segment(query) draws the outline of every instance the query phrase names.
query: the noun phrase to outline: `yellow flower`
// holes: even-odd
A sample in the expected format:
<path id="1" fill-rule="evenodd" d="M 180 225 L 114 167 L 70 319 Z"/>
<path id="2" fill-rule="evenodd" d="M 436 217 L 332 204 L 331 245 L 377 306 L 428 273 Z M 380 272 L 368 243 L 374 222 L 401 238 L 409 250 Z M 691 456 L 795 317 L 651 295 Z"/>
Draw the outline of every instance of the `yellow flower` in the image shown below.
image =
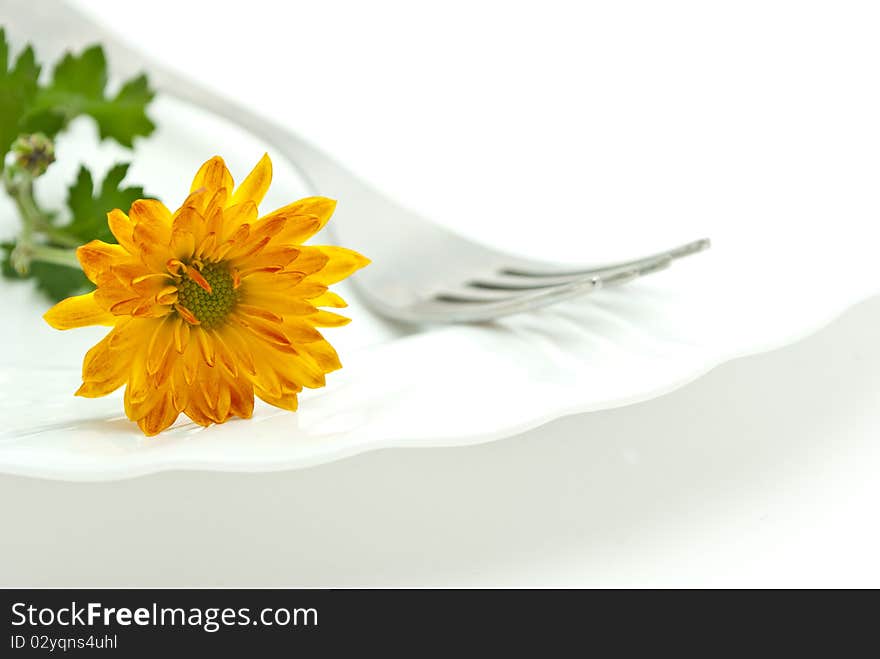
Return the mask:
<path id="1" fill-rule="evenodd" d="M 174 214 L 157 200 L 137 200 L 127 215 L 118 209 L 108 213 L 108 224 L 119 245 L 93 240 L 76 251 L 84 272 L 97 287 L 94 292 L 61 301 L 43 316 L 54 329 L 67 329 L 101 324 L 114 328 L 84 356 L 83 383 L 76 395 L 99 398 L 125 385 L 125 413 L 149 436 L 171 426 L 181 411 L 198 424 L 222 423 L 234 416 L 250 418 L 255 395 L 280 408 L 295 410 L 301 387 L 317 388 L 325 385 L 325 374 L 341 367 L 336 352 L 316 328 L 348 324 L 349 319 L 317 307 L 345 307 L 345 302 L 327 288 L 370 262 L 363 255 L 341 247 L 301 245 L 328 222 L 336 202 L 322 197 L 306 198 L 258 218 L 257 208 L 271 183 L 272 165 L 267 154 L 237 187 L 220 156 L 207 161 L 196 174 L 189 196 Z"/>

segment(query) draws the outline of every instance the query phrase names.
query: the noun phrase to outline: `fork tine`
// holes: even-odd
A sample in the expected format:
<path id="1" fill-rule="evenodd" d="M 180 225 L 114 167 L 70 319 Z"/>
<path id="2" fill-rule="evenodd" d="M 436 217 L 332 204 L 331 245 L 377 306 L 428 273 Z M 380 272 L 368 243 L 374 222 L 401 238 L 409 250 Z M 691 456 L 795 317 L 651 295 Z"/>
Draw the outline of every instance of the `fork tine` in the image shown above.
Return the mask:
<path id="1" fill-rule="evenodd" d="M 549 289 L 566 289 L 572 286 L 580 286 L 589 281 L 595 287 L 624 283 L 648 273 L 661 270 L 669 266 L 671 258 L 653 262 L 649 267 L 634 268 L 602 271 L 550 282 L 540 281 L 532 283 L 527 280 L 510 284 L 478 280 L 469 282 L 461 286 L 446 288 L 434 295 L 432 299 L 453 302 L 469 303 L 474 302 L 495 302 L 521 298 L 526 295 L 531 299 L 530 293 L 549 293 Z"/>
<path id="2" fill-rule="evenodd" d="M 537 275 L 525 274 L 509 275 L 505 273 L 506 269 L 487 277 L 475 278 L 466 284 L 471 287 L 483 291 L 508 291 L 512 292 L 544 289 L 579 281 L 585 278 L 594 277 L 610 283 L 617 277 L 623 277 L 627 280 L 664 269 L 670 265 L 673 259 L 664 253 L 660 255 L 634 263 L 617 265 L 585 270 L 577 274 L 573 273 L 565 275 L 553 276 L 546 274 Z"/>
<path id="3" fill-rule="evenodd" d="M 704 250 L 709 246 L 709 240 L 701 240 L 637 260 L 584 270 L 577 274 L 570 272 L 566 275 L 553 275 L 519 272 L 506 278 L 500 277 L 473 280 L 461 286 L 436 292 L 433 297 L 413 304 L 401 319 L 427 321 L 479 322 L 506 315 L 554 304 L 560 301 L 588 293 L 605 286 L 618 285 L 647 274 L 664 269 L 675 259 Z"/>
<path id="4" fill-rule="evenodd" d="M 432 298 L 415 303 L 405 310 L 401 310 L 400 320 L 448 322 L 479 322 L 502 316 L 545 306 L 592 291 L 601 285 L 600 280 L 592 275 L 576 281 L 551 286 L 540 289 L 517 292 L 508 290 L 508 296 L 491 299 L 479 296 L 488 292 L 476 290 L 472 293 L 459 291 L 439 293 Z"/>
<path id="5" fill-rule="evenodd" d="M 440 292 L 430 299 L 412 305 L 412 311 L 423 319 L 429 319 L 435 316 L 439 319 L 447 319 L 451 317 L 460 322 L 476 322 L 549 305 L 571 298 L 586 294 L 604 286 L 621 284 L 638 277 L 643 273 L 635 269 L 613 271 L 606 275 L 587 275 L 575 280 L 536 289 L 505 290 L 479 289 L 464 287 L 447 292 Z M 667 258 L 666 265 L 671 261 Z"/>
<path id="6" fill-rule="evenodd" d="M 636 269 L 645 275 L 657 268 L 663 268 L 673 260 L 697 253 L 709 248 L 711 244 L 710 239 L 701 239 L 661 252 L 634 260 L 581 269 L 537 262 L 522 261 L 516 266 L 502 269 L 499 273 L 504 279 L 503 284 L 515 285 L 519 279 L 545 280 L 549 283 L 562 283 L 590 275 L 603 275 L 612 271 Z"/>

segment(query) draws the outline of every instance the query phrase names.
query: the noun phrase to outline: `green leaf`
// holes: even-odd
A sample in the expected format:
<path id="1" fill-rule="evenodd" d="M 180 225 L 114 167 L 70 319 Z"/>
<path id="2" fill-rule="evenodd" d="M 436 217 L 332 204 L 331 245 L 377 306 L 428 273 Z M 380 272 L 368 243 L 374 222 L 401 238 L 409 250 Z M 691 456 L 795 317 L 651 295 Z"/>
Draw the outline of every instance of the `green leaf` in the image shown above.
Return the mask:
<path id="1" fill-rule="evenodd" d="M 155 126 L 145 113 L 145 107 L 151 101 L 155 94 L 149 87 L 147 79 L 144 74 L 125 83 L 111 103 L 97 104 L 90 108 L 89 113 L 98 123 L 101 139 L 111 138 L 123 145 L 131 148 L 133 137 L 138 135 L 145 136 L 149 135 L 154 131 Z"/>
<path id="2" fill-rule="evenodd" d="M 146 198 L 143 188 L 139 186 L 121 187 L 130 165 L 126 163 L 120 163 L 113 166 L 108 172 L 96 194 L 92 173 L 85 167 L 81 166 L 75 183 L 69 188 L 67 202 L 72 214 L 71 223 L 63 228 L 65 232 L 85 242 L 96 239 L 112 243 L 116 242 L 108 227 L 106 216 L 109 211 L 118 208 L 127 212 L 134 200 Z"/>
<path id="3" fill-rule="evenodd" d="M 43 292 L 54 301 L 92 290 L 94 287 L 80 270 L 59 265 L 32 261 L 28 275 L 23 276 L 13 269 L 9 261 L 9 255 L 14 247 L 14 243 L 1 243 L 0 248 L 2 255 L 2 262 L 0 262 L 0 270 L 4 277 L 12 279 L 22 279 L 31 278 L 35 280 L 37 288 Z"/>
<path id="4" fill-rule="evenodd" d="M 8 152 L 11 145 L 21 132 L 21 125 L 38 92 L 38 80 L 40 69 L 36 62 L 32 48 L 28 47 L 21 52 L 10 70 L 9 65 L 9 48 L 4 29 L 0 26 L 0 173 L 4 167 L 2 156 Z"/>
<path id="5" fill-rule="evenodd" d="M 30 274 L 36 281 L 37 288 L 42 291 L 55 302 L 71 296 L 87 292 L 94 289 L 93 284 L 89 281 L 81 270 L 54 264 L 39 262 L 32 262 Z"/>
<path id="6" fill-rule="evenodd" d="M 98 45 L 93 45 L 82 52 L 78 57 L 70 53 L 66 53 L 60 62 L 56 64 L 53 73 L 52 89 L 57 93 L 64 94 L 69 94 L 74 102 L 80 99 L 99 99 L 103 97 L 104 89 L 107 83 L 107 63 L 102 47 Z"/>
<path id="7" fill-rule="evenodd" d="M 95 45 L 83 51 L 80 55 L 66 54 L 54 69 L 51 83 L 38 91 L 24 123 L 25 129 L 29 132 L 40 131 L 52 136 L 61 130 L 73 119 L 82 115 L 90 115 L 96 122 L 102 139 L 111 138 L 127 147 L 132 147 L 134 138 L 151 134 L 156 127 L 146 114 L 146 107 L 154 96 L 144 75 L 126 81 L 117 94 L 111 99 L 104 94 L 108 79 L 107 64 L 102 47 Z"/>

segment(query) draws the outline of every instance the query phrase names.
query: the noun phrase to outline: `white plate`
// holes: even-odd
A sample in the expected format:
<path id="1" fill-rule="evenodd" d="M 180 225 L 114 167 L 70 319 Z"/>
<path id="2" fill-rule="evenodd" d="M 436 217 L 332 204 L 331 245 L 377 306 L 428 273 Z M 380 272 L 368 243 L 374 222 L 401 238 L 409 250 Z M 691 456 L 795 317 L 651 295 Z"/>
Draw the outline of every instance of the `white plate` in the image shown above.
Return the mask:
<path id="1" fill-rule="evenodd" d="M 869 240 L 852 240 L 854 228 L 840 221 L 833 232 L 803 227 L 795 244 L 784 246 L 788 233 L 744 218 L 735 225 L 709 225 L 716 247 L 668 270 L 622 288 L 605 291 L 537 313 L 511 318 L 493 325 L 445 327 L 416 332 L 388 324 L 365 310 L 344 285 L 340 287 L 351 303 L 352 325 L 328 332 L 346 367 L 330 376 L 327 388 L 302 395 L 300 411 L 293 414 L 258 404 L 254 419 L 203 429 L 183 420 L 160 437 L 147 439 L 123 416 L 121 394 L 95 400 L 75 398 L 82 355 L 107 330 L 91 328 L 60 333 L 48 328 L 39 317 L 48 305 L 28 283 L 0 284 L 3 324 L 0 471 L 9 473 L 68 480 L 112 480 L 172 469 L 251 471 L 301 468 L 384 447 L 462 445 L 507 437 L 565 415 L 625 405 L 659 396 L 691 381 L 727 360 L 782 346 L 816 330 L 854 304 L 876 293 L 880 278 Z M 261 154 L 265 147 L 230 125 L 164 98 L 155 107 L 162 131 L 140 146 L 129 178 L 170 203 L 182 199 L 196 166 L 214 153 L 208 135 L 224 135 L 223 154 L 239 178 Z M 637 237 L 609 226 L 596 259 L 634 256 L 698 237 L 688 228 L 654 221 Z M 94 149 L 95 133 L 86 121 L 58 146 L 62 156 L 43 188 L 55 188 L 74 177 L 75 163 L 63 155 L 76 151 L 100 168 L 129 155 L 109 144 Z M 276 179 L 264 208 L 277 207 L 306 192 L 294 171 L 276 155 Z M 0 208 L 4 234 L 14 233 L 14 211 L 6 202 Z M 550 251 L 525 242 L 518 247 L 539 257 L 554 258 Z M 505 234 L 505 248 L 517 248 L 515 241 Z M 580 227 L 571 226 L 571 239 L 576 241 Z"/>

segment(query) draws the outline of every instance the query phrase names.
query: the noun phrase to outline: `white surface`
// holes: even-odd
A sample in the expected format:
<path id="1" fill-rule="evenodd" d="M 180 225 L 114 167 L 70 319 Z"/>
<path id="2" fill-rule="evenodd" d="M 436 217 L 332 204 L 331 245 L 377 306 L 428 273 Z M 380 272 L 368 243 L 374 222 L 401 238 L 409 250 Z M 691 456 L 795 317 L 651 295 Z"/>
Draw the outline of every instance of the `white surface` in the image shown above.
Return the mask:
<path id="1" fill-rule="evenodd" d="M 206 14 L 195 4 L 160 2 L 130 30 L 131 4 L 92 0 L 84 2 L 151 53 L 287 122 L 408 204 L 474 237 L 492 237 L 502 219 L 507 249 L 522 249 L 525 236 L 533 253 L 570 259 L 615 257 L 649 228 L 714 237 L 713 263 L 742 256 L 743 239 L 756 240 L 764 258 L 745 261 L 758 266 L 785 244 L 772 278 L 787 278 L 794 295 L 822 306 L 833 290 L 853 291 L 876 282 L 880 165 L 880 88 L 873 84 L 880 55 L 876 3 L 745 2 L 728 5 L 697 3 L 529 4 L 445 3 L 434 12 L 406 3 L 249 3 L 246 13 L 234 2 Z M 306 471 L 258 475 L 169 474 L 110 485 L 73 485 L 4 477 L 3 507 L 5 583 L 130 583 L 395 584 L 878 585 L 877 479 L 877 304 L 872 302 L 807 342 L 770 355 L 734 362 L 670 396 L 632 407 L 567 419 L 515 439 L 470 448 L 385 451 Z M 764 310 L 773 321 L 786 317 L 790 299 L 781 297 Z M 737 291 L 744 299 L 761 283 L 749 280 Z M 267 65 L 261 72 L 249 67 L 257 56 Z M 742 320 L 761 328 L 764 315 Z M 695 261 L 667 274 L 680 277 Z M 579 228 L 587 240 L 570 239 Z"/>
<path id="2" fill-rule="evenodd" d="M 822 264 L 837 273 L 835 278 L 813 281 L 812 254 L 819 236 L 804 235 L 797 245 L 776 244 L 778 253 L 769 258 L 751 237 L 761 229 L 758 218 L 747 218 L 713 251 L 678 262 L 668 271 L 543 310 L 488 324 L 426 328 L 414 334 L 379 318 L 357 305 L 347 311 L 356 321 L 342 331 L 329 331 L 347 367 L 330 376 L 327 388 L 304 394 L 297 414 L 258 404 L 253 420 L 204 429 L 184 418 L 158 438 L 146 438 L 122 414 L 121 391 L 99 400 L 72 397 L 79 383 L 82 354 L 108 330 L 99 327 L 61 333 L 49 328 L 39 317 L 47 305 L 28 282 L 0 287 L 0 302 L 7 318 L 0 331 L 3 342 L 18 349 L 0 356 L 0 374 L 6 391 L 0 398 L 0 472 L 72 480 L 111 480 L 172 469 L 263 471 L 308 467 L 377 448 L 473 444 L 503 438 L 569 414 L 618 407 L 665 394 L 730 359 L 782 346 L 818 329 L 853 304 L 880 292 L 880 269 L 873 259 L 853 259 L 849 253 L 829 250 Z M 223 135 L 225 152 L 237 174 L 247 153 L 260 154 L 263 146 L 234 128 L 168 98 L 154 107 L 161 131 L 137 153 L 132 180 L 149 181 L 149 192 L 166 200 L 183 199 L 191 173 L 213 148 L 204 135 Z M 58 144 L 59 153 L 75 153 L 92 162 L 105 161 L 120 149 L 94 149 L 94 128 L 83 120 L 73 134 Z M 272 195 L 264 211 L 306 194 L 295 174 L 280 162 Z M 639 240 L 654 252 L 674 244 L 666 223 L 643 226 Z M 44 189 L 59 190 L 72 160 L 42 183 Z M 569 237 L 587 242 L 590 232 L 582 226 L 570 226 Z M 496 233 L 504 236 L 503 218 L 495 217 Z M 14 232 L 14 213 L 8 208 L 6 225 Z M 626 242 L 616 226 L 604 232 Z M 785 263 L 786 273 L 777 273 L 779 260 Z M 281 189 L 292 196 L 278 200 Z"/>
<path id="3" fill-rule="evenodd" d="M 874 299 L 811 339 L 780 351 L 727 364 L 693 384 L 667 396 L 631 407 L 565 419 L 513 439 L 471 447 L 380 451 L 308 470 L 268 474 L 169 473 L 110 484 L 76 484 L 0 476 L 0 524 L 3 528 L 0 585 L 336 585 L 683 586 L 880 586 L 880 528 L 876 513 L 880 492 L 880 344 L 876 339 L 880 301 Z"/>
<path id="4" fill-rule="evenodd" d="M 354 306 L 352 327 L 331 334 L 347 367 L 323 390 L 305 395 L 296 416 L 261 406 L 253 424 L 232 423 L 205 431 L 184 421 L 158 439 L 145 440 L 120 414 L 119 396 L 96 401 L 72 398 L 81 356 L 102 330 L 58 334 L 43 326 L 27 293 L 7 286 L 1 294 L 8 319 L 1 338 L 20 349 L 1 358 L 9 394 L 0 401 L 7 424 L 0 435 L 0 471 L 74 480 L 115 479 L 174 468 L 258 471 L 306 467 L 380 447 L 467 444 L 505 437 L 567 414 L 617 407 L 666 393 L 727 360 L 784 345 L 820 328 L 853 304 L 880 292 L 878 198 L 866 175 L 878 173 L 880 93 L 855 83 L 853 67 L 868 75 L 865 49 L 880 50 L 869 33 L 814 9 L 798 14 L 799 26 L 785 33 L 785 49 L 779 50 L 780 34 L 765 27 L 792 17 L 760 7 L 760 30 L 738 13 L 717 25 L 697 11 L 683 28 L 677 11 L 577 15 L 561 6 L 549 6 L 539 17 L 514 9 L 499 30 L 492 9 L 468 13 L 468 27 L 443 17 L 461 42 L 446 60 L 431 25 L 399 13 L 408 60 L 397 69 L 385 67 L 388 43 L 374 41 L 386 28 L 379 8 L 363 18 L 380 30 L 363 42 L 362 24 L 350 34 L 345 27 L 360 10 L 339 11 L 346 51 L 311 62 L 333 85 L 310 69 L 288 85 L 289 43 L 269 38 L 284 20 L 269 4 L 244 20 L 273 18 L 258 37 L 267 50 L 220 51 L 209 70 L 187 66 L 197 51 L 213 47 L 217 33 L 188 40 L 189 55 L 141 41 L 143 48 L 266 111 L 337 152 L 334 114 L 313 114 L 304 105 L 302 88 L 328 108 L 376 121 L 374 132 L 357 137 L 339 129 L 355 146 L 338 148 L 339 156 L 379 178 L 396 173 L 382 185 L 408 199 L 414 163 L 422 177 L 468 176 L 447 186 L 454 209 L 425 193 L 422 210 L 468 235 L 537 257 L 592 262 L 637 256 L 705 235 L 716 242 L 713 250 L 632 285 L 493 325 L 435 329 L 410 336 Z M 161 131 L 138 150 L 132 176 L 169 203 L 183 198 L 190 175 L 202 160 L 222 150 L 239 177 L 267 146 L 165 98 L 154 107 Z M 517 116 L 518 177 L 496 179 L 512 162 L 499 142 L 483 155 L 499 165 L 476 173 L 439 147 L 387 159 L 394 150 L 412 148 L 411 131 L 444 136 L 469 151 L 498 128 L 488 125 L 487 106 Z M 400 107 L 426 79 L 456 100 L 451 104 L 411 108 L 404 123 L 391 123 Z M 305 193 L 297 176 L 276 157 L 280 168 L 267 210 Z M 375 64 L 374 105 L 350 103 L 365 61 Z M 598 24 L 619 31 L 635 50 L 614 62 L 612 77 L 596 57 L 619 52 L 619 40 L 593 32 Z M 553 47 L 523 54 L 515 39 L 557 26 Z M 83 121 L 78 134 L 58 147 L 91 159 L 89 126 Z M 376 165 L 359 150 L 380 135 L 388 150 Z M 324 24 L 326 9 L 297 8 L 299 24 Z M 471 30 L 480 25 L 493 29 L 491 54 Z M 463 113 L 452 112 L 469 88 L 480 102 Z M 126 6 L 117 5 L 100 15 L 111 24 L 127 16 Z M 815 29 L 837 47 L 815 54 Z M 696 24 L 719 31 L 711 41 L 692 30 Z M 53 171 L 56 181 L 72 174 L 74 162 Z M 106 145 L 94 158 L 107 161 L 115 151 Z M 295 42 L 307 46 L 317 33 L 308 32 Z M 746 51 L 737 45 L 745 34 L 751 37 Z M 349 55 L 369 46 L 355 64 Z"/>

